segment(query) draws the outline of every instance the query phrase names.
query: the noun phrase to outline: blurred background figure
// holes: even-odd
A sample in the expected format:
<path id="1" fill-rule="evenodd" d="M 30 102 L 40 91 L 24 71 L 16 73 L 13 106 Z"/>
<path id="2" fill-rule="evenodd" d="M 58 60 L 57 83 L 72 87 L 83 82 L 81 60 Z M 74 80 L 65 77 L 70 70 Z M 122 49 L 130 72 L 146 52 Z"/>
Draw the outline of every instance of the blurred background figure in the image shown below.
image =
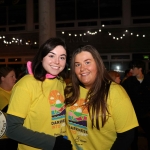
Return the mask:
<path id="1" fill-rule="evenodd" d="M 16 74 L 13 68 L 9 67 L 1 67 L 0 70 L 0 110 L 6 115 L 7 110 L 11 94 L 11 91 L 13 87 L 16 82 Z M 15 141 L 9 138 L 4 134 L 0 139 L 0 149 L 3 150 L 9 150 L 9 149 L 13 150 L 17 150 L 17 145 L 18 145 L 17 141 Z"/>
<path id="2" fill-rule="evenodd" d="M 137 116 L 140 128 L 141 128 L 142 128 L 145 133 L 145 137 L 147 138 L 148 148 L 148 150 L 150 150 L 150 76 L 145 74 L 145 62 L 144 62 L 140 60 L 134 60 L 129 63 L 130 72 L 132 73 L 132 76 L 126 79 L 122 84 L 122 85 L 128 94 L 131 100 Z M 135 137 L 131 147 L 132 150 L 138 150 L 138 130 L 139 128 L 137 128 L 135 133 Z"/>
<path id="3" fill-rule="evenodd" d="M 147 74 L 148 75 L 150 76 L 150 71 L 148 71 Z"/>
<path id="4" fill-rule="evenodd" d="M 124 80 L 125 80 L 129 77 L 132 76 L 132 72 L 131 74 L 130 69 L 126 69 L 128 70 L 125 70 L 124 77 L 122 81 L 121 81 L 123 84 Z"/>
<path id="5" fill-rule="evenodd" d="M 0 109 L 2 112 L 6 112 L 7 110 L 8 105 L 11 93 L 11 91 L 16 81 L 16 75 L 14 69 L 9 67 L 1 67 L 0 70 Z"/>
<path id="6" fill-rule="evenodd" d="M 121 81 L 120 77 L 120 74 L 118 72 L 111 70 L 109 71 L 108 72 L 108 73 L 114 82 L 118 83 L 119 85 Z"/>

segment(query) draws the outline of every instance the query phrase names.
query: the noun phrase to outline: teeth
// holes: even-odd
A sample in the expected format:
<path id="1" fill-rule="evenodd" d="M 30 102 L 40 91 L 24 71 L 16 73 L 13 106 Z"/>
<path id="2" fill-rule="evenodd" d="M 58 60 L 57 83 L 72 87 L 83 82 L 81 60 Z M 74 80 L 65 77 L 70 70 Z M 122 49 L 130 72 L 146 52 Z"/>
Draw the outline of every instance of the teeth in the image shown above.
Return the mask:
<path id="1" fill-rule="evenodd" d="M 80 75 L 85 76 L 88 74 L 86 73 Z"/>
<path id="2" fill-rule="evenodd" d="M 57 69 L 59 69 L 59 67 L 53 66 L 52 67 L 52 68 Z"/>

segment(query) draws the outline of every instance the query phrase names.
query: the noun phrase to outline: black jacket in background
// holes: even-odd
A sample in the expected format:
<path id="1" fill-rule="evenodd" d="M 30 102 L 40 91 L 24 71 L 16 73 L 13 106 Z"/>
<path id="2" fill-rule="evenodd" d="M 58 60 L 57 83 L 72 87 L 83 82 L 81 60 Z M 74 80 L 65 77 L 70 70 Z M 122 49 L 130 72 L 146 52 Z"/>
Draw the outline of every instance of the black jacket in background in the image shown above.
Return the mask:
<path id="1" fill-rule="evenodd" d="M 138 118 L 145 117 L 149 112 L 150 114 L 150 77 L 149 75 L 145 75 L 143 81 L 140 83 L 135 76 L 132 76 L 125 80 L 122 84 L 122 85 L 125 89 L 129 96 L 131 100 L 137 116 Z"/>

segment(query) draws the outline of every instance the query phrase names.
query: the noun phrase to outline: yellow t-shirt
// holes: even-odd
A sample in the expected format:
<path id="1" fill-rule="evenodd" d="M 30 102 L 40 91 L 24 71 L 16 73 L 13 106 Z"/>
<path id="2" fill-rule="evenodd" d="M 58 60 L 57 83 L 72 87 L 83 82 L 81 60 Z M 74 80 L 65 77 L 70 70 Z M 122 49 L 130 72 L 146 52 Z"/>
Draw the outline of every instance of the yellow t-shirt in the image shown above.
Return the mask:
<path id="1" fill-rule="evenodd" d="M 8 105 L 11 93 L 11 91 L 7 91 L 5 90 L 0 87 L 0 110 L 1 110 L 7 106 Z"/>
<path id="2" fill-rule="evenodd" d="M 130 99 L 124 89 L 119 85 L 113 82 L 110 87 L 107 103 L 109 112 L 109 117 L 104 127 L 101 127 L 101 119 L 99 119 L 100 129 L 101 130 L 98 130 L 94 127 L 92 130 L 91 122 L 87 108 L 80 106 L 85 103 L 84 102 L 86 97 L 87 90 L 82 87 L 80 87 L 80 97 L 77 103 L 72 106 L 66 108 L 67 127 L 67 131 L 68 137 L 71 141 L 73 145 L 73 149 L 76 150 L 110 150 L 111 147 L 116 139 L 116 132 L 121 133 L 129 130 L 139 125 L 132 105 Z"/>
<path id="3" fill-rule="evenodd" d="M 17 82 L 12 91 L 12 93 L 8 109 L 7 114 L 11 114 L 22 118 L 25 118 L 23 126 L 34 131 L 35 131 L 55 136 L 55 137 L 59 135 L 66 135 L 65 122 L 65 115 L 64 94 L 64 90 L 65 84 L 61 79 L 61 81 L 57 79 L 47 79 L 43 82 L 37 80 L 31 75 L 26 75 L 18 82 Z M 19 150 L 37 150 L 37 148 L 34 148 L 23 144 L 19 144 L 18 149 Z"/>

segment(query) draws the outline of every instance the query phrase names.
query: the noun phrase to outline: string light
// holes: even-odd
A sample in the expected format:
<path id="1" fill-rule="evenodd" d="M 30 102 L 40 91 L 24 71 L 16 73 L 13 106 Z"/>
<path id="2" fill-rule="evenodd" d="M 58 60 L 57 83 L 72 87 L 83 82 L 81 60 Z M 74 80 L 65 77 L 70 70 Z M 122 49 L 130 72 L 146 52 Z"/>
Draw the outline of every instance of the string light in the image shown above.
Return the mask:
<path id="1" fill-rule="evenodd" d="M 17 39 L 19 38 L 12 37 L 12 38 L 11 42 L 9 39 L 9 41 L 5 40 L 3 40 L 3 43 L 6 44 L 10 44 L 10 45 L 14 43 L 18 44 L 16 45 L 21 45 L 19 44 L 23 45 L 22 40 L 23 39 Z M 84 32 L 85 33 L 80 33 L 76 34 L 75 32 L 74 36 L 77 37 L 79 35 L 80 37 L 84 35 L 85 37 L 87 34 L 95 36 L 94 35 L 98 34 L 98 32 L 103 32 L 102 31 L 102 29 L 98 29 L 98 31 L 97 30 L 93 32 L 89 31 L 89 29 L 86 33 Z M 124 39 L 122 38 L 126 36 L 126 34 L 124 34 L 129 32 L 129 30 L 125 30 L 124 32 L 126 33 L 121 34 L 123 35 L 119 37 L 121 38 L 115 37 L 114 34 L 113 36 L 111 32 L 108 32 L 108 35 L 114 37 L 112 38 L 117 40 L 122 39 Z M 26 40 L 28 41 L 23 43 L 26 45 L 30 45 L 33 43 L 29 40 Z M 4 35 L 0 35 L 0 39 L 7 39 Z M 141 37 L 145 38 L 146 36 L 144 33 Z M 72 35 L 71 33 L 67 33 L 69 34 L 67 35 L 71 37 Z M 65 35 L 65 32 L 63 31 L 60 32 L 64 35 Z M 139 34 L 135 34 L 136 36 L 137 37 L 141 36 Z M 37 44 L 36 40 L 35 42 L 34 40 L 33 44 Z M 130 35 L 133 35 L 133 32 L 131 32 Z M 105 27 L 104 23 L 102 26 L 103 27 Z"/>

